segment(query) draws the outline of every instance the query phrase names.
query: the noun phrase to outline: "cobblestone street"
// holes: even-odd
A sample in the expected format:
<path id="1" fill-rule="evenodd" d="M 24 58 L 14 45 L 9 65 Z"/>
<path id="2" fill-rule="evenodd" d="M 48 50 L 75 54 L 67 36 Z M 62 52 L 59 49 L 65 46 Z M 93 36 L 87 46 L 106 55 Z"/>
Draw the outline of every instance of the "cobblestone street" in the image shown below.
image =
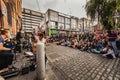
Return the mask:
<path id="1" fill-rule="evenodd" d="M 105 58 L 105 57 L 100 56 L 102 55 L 97 54 L 82 52 L 76 49 L 73 49 L 68 47 L 53 45 L 51 45 L 47 47 L 47 55 L 49 62 L 52 67 L 52 69 L 58 78 L 60 80 L 120 80 L 120 58 L 114 59 L 115 60 Z"/>

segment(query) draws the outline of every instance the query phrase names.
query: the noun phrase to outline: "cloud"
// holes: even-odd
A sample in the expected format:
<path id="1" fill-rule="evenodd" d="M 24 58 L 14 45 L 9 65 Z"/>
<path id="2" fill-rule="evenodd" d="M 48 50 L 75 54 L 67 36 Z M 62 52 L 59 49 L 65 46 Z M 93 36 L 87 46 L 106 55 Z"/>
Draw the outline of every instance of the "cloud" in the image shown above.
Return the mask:
<path id="1" fill-rule="evenodd" d="M 41 12 L 45 13 L 46 12 L 48 8 L 53 9 L 62 13 L 69 14 L 73 15 L 74 16 L 82 18 L 80 17 L 86 17 L 86 13 L 84 7 L 81 6 L 84 6 L 86 4 L 86 0 L 38 0 L 39 2 L 39 4 Z M 37 5 L 36 0 L 22 0 L 23 2 L 23 7 L 28 8 L 34 10 L 39 10 L 38 6 Z"/>
<path id="2" fill-rule="evenodd" d="M 52 7 L 56 7 L 58 3 L 58 0 L 39 0 L 40 4 L 41 11 L 46 12 L 47 9 Z"/>
<path id="3" fill-rule="evenodd" d="M 28 0 L 22 0 L 22 7 L 25 8 L 32 9 L 33 10 L 37 10 L 38 11 L 39 10 L 35 1 L 36 0 L 30 0 L 32 1 Z M 33 1 L 34 1 L 34 2 L 33 3 Z"/>
<path id="4" fill-rule="evenodd" d="M 56 4 L 57 6 L 58 0 L 47 0 L 45 4 L 42 6 L 47 7 L 53 7 L 54 6 L 55 8 Z"/>

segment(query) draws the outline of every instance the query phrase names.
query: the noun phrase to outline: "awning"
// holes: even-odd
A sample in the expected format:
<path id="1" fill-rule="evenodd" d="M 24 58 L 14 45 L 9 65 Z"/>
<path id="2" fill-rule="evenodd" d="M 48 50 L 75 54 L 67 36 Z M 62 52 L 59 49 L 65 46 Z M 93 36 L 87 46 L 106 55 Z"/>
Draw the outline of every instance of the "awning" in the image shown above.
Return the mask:
<path id="1" fill-rule="evenodd" d="M 3 15 L 5 16 L 7 13 L 7 9 L 5 3 L 4 4 L 3 0 L 0 0 L 0 9 Z"/>

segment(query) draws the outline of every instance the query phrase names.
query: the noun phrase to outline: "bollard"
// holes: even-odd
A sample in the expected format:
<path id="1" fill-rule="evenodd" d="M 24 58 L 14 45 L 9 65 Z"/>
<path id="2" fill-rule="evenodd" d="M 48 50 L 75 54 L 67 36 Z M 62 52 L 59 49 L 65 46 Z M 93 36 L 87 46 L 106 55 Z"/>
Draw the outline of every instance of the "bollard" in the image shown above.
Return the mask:
<path id="1" fill-rule="evenodd" d="M 36 58 L 37 66 L 36 70 L 37 78 L 39 80 L 44 80 L 45 78 L 45 52 L 44 43 L 40 42 L 38 42 L 36 46 L 37 46 Z"/>

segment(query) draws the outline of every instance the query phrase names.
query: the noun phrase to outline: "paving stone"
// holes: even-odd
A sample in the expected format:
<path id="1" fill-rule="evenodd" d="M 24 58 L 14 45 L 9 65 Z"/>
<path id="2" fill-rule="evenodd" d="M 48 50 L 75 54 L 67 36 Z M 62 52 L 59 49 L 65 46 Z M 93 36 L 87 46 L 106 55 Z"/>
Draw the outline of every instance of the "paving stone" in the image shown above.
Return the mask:
<path id="1" fill-rule="evenodd" d="M 116 74 L 116 77 L 120 78 L 120 75 Z"/>
<path id="2" fill-rule="evenodd" d="M 68 79 L 66 78 L 65 80 L 71 79 L 72 80 L 112 80 L 113 78 L 117 80 L 118 79 L 120 79 L 119 76 L 120 78 L 120 67 L 119 69 L 120 63 L 120 59 L 117 59 L 119 58 L 113 60 L 111 59 L 104 58 L 101 56 L 97 54 L 93 54 L 91 53 L 89 54 L 85 52 L 80 52 L 79 50 L 70 48 L 68 47 L 54 45 L 50 45 L 52 46 L 47 47 L 47 51 L 48 55 L 47 55 L 49 60 L 50 60 L 53 65 L 54 68 L 55 67 L 54 65 L 57 65 L 57 69 L 58 67 L 62 71 L 58 72 L 64 76 L 68 77 Z M 52 54 L 52 57 L 49 55 Z M 57 61 L 54 60 L 57 59 Z"/>
<path id="3" fill-rule="evenodd" d="M 115 77 L 114 80 L 119 80 L 119 78 Z"/>
<path id="4" fill-rule="evenodd" d="M 100 80 L 105 80 L 106 78 L 102 76 Z"/>
<path id="5" fill-rule="evenodd" d="M 109 80 L 113 80 L 113 77 L 111 76 L 108 77 Z"/>
<path id="6" fill-rule="evenodd" d="M 95 80 L 99 80 L 100 79 L 100 75 L 97 75 L 95 78 Z"/>
<path id="7" fill-rule="evenodd" d="M 93 73 L 91 76 L 93 78 L 97 75 Z"/>

